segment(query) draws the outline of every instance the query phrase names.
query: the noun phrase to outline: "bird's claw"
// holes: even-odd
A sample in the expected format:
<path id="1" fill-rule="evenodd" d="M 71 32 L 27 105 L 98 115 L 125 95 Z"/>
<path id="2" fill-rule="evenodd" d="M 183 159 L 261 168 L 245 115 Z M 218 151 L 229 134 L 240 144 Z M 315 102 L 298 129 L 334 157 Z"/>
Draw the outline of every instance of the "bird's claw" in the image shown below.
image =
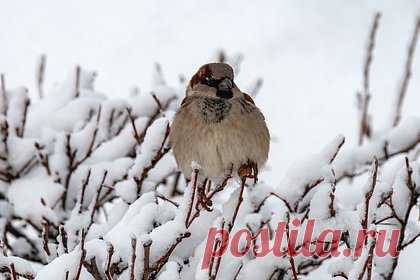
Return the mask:
<path id="1" fill-rule="evenodd" d="M 258 179 L 258 167 L 256 163 L 249 161 L 245 164 L 243 164 L 239 167 L 238 172 L 239 177 L 244 178 L 244 179 L 249 178 L 254 179 L 254 182 L 257 183 Z"/>

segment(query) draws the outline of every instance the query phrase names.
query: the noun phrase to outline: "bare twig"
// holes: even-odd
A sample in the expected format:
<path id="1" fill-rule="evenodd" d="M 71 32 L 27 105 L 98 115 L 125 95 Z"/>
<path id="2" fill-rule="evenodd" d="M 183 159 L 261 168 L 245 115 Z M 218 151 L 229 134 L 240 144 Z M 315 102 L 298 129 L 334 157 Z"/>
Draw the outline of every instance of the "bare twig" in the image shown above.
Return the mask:
<path id="1" fill-rule="evenodd" d="M 112 244 L 110 243 L 108 243 L 107 256 L 106 269 L 105 273 L 107 280 L 111 280 L 113 279 L 112 276 L 113 275 L 112 270 L 112 257 L 114 253 L 114 248 Z"/>
<path id="2" fill-rule="evenodd" d="M 64 190 L 62 196 L 62 205 L 63 209 L 66 209 L 67 199 L 67 194 L 71 178 L 75 170 L 85 161 L 90 157 L 94 150 L 94 144 L 95 144 L 99 128 L 99 122 L 101 114 L 101 106 L 100 106 L 97 113 L 96 126 L 93 132 L 89 146 L 85 155 L 79 160 L 76 159 L 77 149 L 72 150 L 71 141 L 71 134 L 67 134 L 66 137 L 65 147 L 65 151 L 68 161 L 67 173 L 64 182 Z"/>
<path id="3" fill-rule="evenodd" d="M 64 253 L 68 253 L 67 236 L 67 232 L 65 230 L 63 225 L 60 225 L 59 228 L 60 241 L 63 247 Z"/>
<path id="4" fill-rule="evenodd" d="M 194 176 L 192 186 L 192 190 L 191 197 L 189 202 L 189 206 L 186 217 L 186 221 L 185 222 L 186 228 L 188 228 L 192 222 L 190 219 L 193 206 L 194 205 L 195 195 L 197 187 L 197 182 L 199 170 L 195 168 L 194 172 Z"/>
<path id="5" fill-rule="evenodd" d="M 225 175 L 223 180 L 220 184 L 216 186 L 214 190 L 208 194 L 206 200 L 211 201 L 211 200 L 214 196 L 215 195 L 219 192 L 223 190 L 226 186 L 229 180 L 232 178 L 233 166 L 232 167 L 229 173 Z"/>
<path id="6" fill-rule="evenodd" d="M 102 108 L 102 106 L 99 106 L 98 111 L 96 115 L 96 125 L 92 135 L 91 140 L 86 153 L 85 156 L 78 161 L 77 162 L 75 168 L 76 168 L 82 163 L 89 158 L 95 149 L 95 144 L 97 137 L 97 136 L 99 129 L 99 124 L 101 116 Z"/>
<path id="7" fill-rule="evenodd" d="M 287 200 L 283 198 L 279 195 L 273 192 L 270 193 L 270 194 L 263 199 L 256 209 L 256 212 L 259 212 L 264 204 L 268 198 L 272 196 L 277 198 L 283 202 L 287 208 L 289 212 L 291 212 L 293 211 L 292 208 Z"/>
<path id="8" fill-rule="evenodd" d="M 103 280 L 103 278 L 96 262 L 96 258 L 94 257 L 89 260 L 91 261 L 85 261 L 84 264 L 83 264 L 87 271 L 92 275 L 95 280 Z"/>
<path id="9" fill-rule="evenodd" d="M 253 85 L 253 87 L 249 89 L 249 92 L 252 97 L 258 96 L 257 95 L 259 92 L 263 84 L 263 80 L 262 78 L 258 78 Z"/>
<path id="10" fill-rule="evenodd" d="M 293 209 L 295 213 L 299 211 L 300 202 L 305 200 L 302 199 L 313 189 L 325 180 L 323 179 L 325 178 L 321 177 L 309 183 L 305 186 L 304 191 L 299 200 L 295 201 Z"/>
<path id="11" fill-rule="evenodd" d="M 81 239 L 80 246 L 81 254 L 79 263 L 76 275 L 74 279 L 74 280 L 78 280 L 80 279 L 81 271 L 82 267 L 86 257 L 85 242 L 85 238 L 86 236 L 85 231 L 83 228 L 81 234 Z"/>
<path id="12" fill-rule="evenodd" d="M 220 266 L 223 255 L 219 256 L 218 255 L 217 260 L 213 255 L 212 257 L 209 269 L 209 276 L 210 280 L 215 280 L 219 271 Z M 214 251 L 220 246 L 222 246 L 222 242 L 221 239 L 217 239 L 214 246 Z M 225 221 L 223 219 L 221 227 L 222 231 L 223 230 L 225 225 Z M 214 274 L 213 271 L 213 267 L 215 261 L 215 265 Z"/>
<path id="13" fill-rule="evenodd" d="M 416 204 L 418 199 L 419 195 L 416 191 L 416 186 L 413 180 L 412 175 L 413 171 L 408 158 L 406 156 L 405 161 L 407 175 L 406 176 L 406 185 L 410 193 L 408 204 L 403 217 L 402 218 L 398 216 L 393 206 L 392 199 L 391 197 L 389 205 L 392 211 L 393 215 L 398 221 L 400 225 L 400 233 L 397 245 L 397 250 L 400 251 L 410 244 L 415 241 L 418 236 L 416 236 L 411 240 L 406 243 L 404 243 L 407 228 L 411 211 Z M 398 255 L 392 259 L 391 269 L 389 269 L 387 274 L 384 278 L 388 280 L 391 280 L 398 263 L 399 259 L 399 255 Z"/>
<path id="14" fill-rule="evenodd" d="M 395 111 L 393 117 L 393 125 L 394 127 L 398 125 L 400 121 L 401 117 L 403 103 L 411 76 L 412 72 L 411 73 L 413 58 L 414 58 L 415 48 L 417 43 L 420 30 L 420 16 L 417 16 L 416 22 L 410 43 L 408 49 L 406 61 L 404 71 L 403 79 L 398 93 L 396 106 Z"/>
<path id="15" fill-rule="evenodd" d="M 136 279 L 135 274 L 135 263 L 137 256 L 136 257 L 137 240 L 135 236 L 134 235 L 131 239 L 131 251 L 130 268 L 130 280 L 134 280 Z"/>
<path id="16" fill-rule="evenodd" d="M 335 217 L 336 213 L 335 206 L 335 197 L 336 185 L 336 181 L 334 178 L 334 180 L 331 184 L 331 192 L 329 194 L 330 201 L 329 208 L 330 217 Z"/>
<path id="17" fill-rule="evenodd" d="M 79 202 L 80 203 L 78 212 L 80 215 L 83 211 L 83 205 L 84 201 L 85 193 L 86 188 L 89 183 L 91 174 L 91 169 L 88 169 L 88 171 L 86 177 L 83 181 L 82 185 L 81 190 L 79 201 Z"/>
<path id="18" fill-rule="evenodd" d="M 386 141 L 384 141 L 384 148 L 382 149 L 382 153 L 378 153 L 374 156 L 377 158 L 379 165 L 383 164 L 387 160 L 399 155 L 407 153 L 412 150 L 416 148 L 420 142 L 420 134 L 415 138 L 414 138 L 404 146 L 398 149 L 391 152 L 388 150 L 386 155 L 383 151 L 385 150 L 385 146 L 389 147 L 389 143 Z M 352 178 L 360 176 L 364 174 L 370 170 L 369 168 L 364 168 L 366 169 L 356 172 L 355 171 L 355 167 L 360 167 L 364 165 L 371 165 L 373 161 L 370 160 L 365 162 L 353 162 L 351 166 L 349 164 L 349 170 L 342 170 L 340 174 L 337 178 L 337 182 L 338 182 L 346 178 Z"/>
<path id="19" fill-rule="evenodd" d="M 135 120 L 132 114 L 131 115 L 131 111 L 127 106 L 126 110 L 133 130 L 133 135 L 137 143 L 138 144 L 140 145 L 142 141 L 140 138 L 139 133 L 138 135 L 137 129 L 135 124 Z"/>
<path id="20" fill-rule="evenodd" d="M 170 203 L 176 207 L 178 208 L 179 206 L 180 205 L 176 202 L 172 200 L 167 198 L 164 196 L 160 194 L 156 194 L 156 197 L 161 199 Z"/>
<path id="21" fill-rule="evenodd" d="M 192 235 L 191 234 L 190 232 L 186 232 L 182 234 L 181 234 L 176 238 L 175 242 L 167 251 L 164 255 L 159 258 L 153 268 L 151 268 L 151 274 L 149 274 L 153 277 L 156 276 L 167 262 L 172 253 L 179 244 L 180 243 L 186 238 L 188 238 Z"/>
<path id="22" fill-rule="evenodd" d="M 18 280 L 18 277 L 16 272 L 14 263 L 11 263 L 10 266 L 11 276 L 12 280 Z"/>
<path id="23" fill-rule="evenodd" d="M 362 270 L 359 275 L 358 278 L 358 280 L 363 280 L 364 278 L 365 273 L 367 273 L 367 280 L 371 280 L 372 278 L 373 260 L 374 255 L 373 252 L 376 245 L 376 239 L 373 237 L 372 236 L 373 239 L 369 247 L 368 255 L 363 266 Z"/>
<path id="24" fill-rule="evenodd" d="M 45 219 L 42 223 L 43 228 L 42 233 L 43 244 L 43 248 L 47 256 L 49 256 L 51 255 L 48 244 L 49 242 L 49 222 L 46 220 Z"/>
<path id="25" fill-rule="evenodd" d="M 148 177 L 149 171 L 155 167 L 156 165 L 163 157 L 166 154 L 170 151 L 170 147 L 165 145 L 169 136 L 170 129 L 169 124 L 168 124 L 160 147 L 152 159 L 149 165 L 143 168 L 142 173 L 138 176 L 134 177 L 135 182 L 136 180 L 137 188 L 137 193 L 139 197 L 141 191 L 144 180 Z"/>
<path id="26" fill-rule="evenodd" d="M 150 269 L 150 248 L 152 244 L 152 240 L 150 239 L 143 243 L 144 253 L 144 257 L 143 266 L 144 264 L 143 271 L 143 275 L 142 280 L 147 280 L 149 279 Z"/>
<path id="27" fill-rule="evenodd" d="M 5 77 L 3 73 L 1 73 L 0 76 L 0 80 L 1 100 L 1 104 L 2 108 L 0 108 L 0 114 L 6 115 L 7 111 L 8 101 L 6 90 Z"/>
<path id="28" fill-rule="evenodd" d="M 38 66 L 38 67 L 36 70 L 36 76 L 38 92 L 39 96 L 42 100 L 43 96 L 44 98 L 43 85 L 45 73 L 46 57 L 45 53 L 40 56 L 40 60 Z"/>
<path id="29" fill-rule="evenodd" d="M 76 98 L 80 96 L 80 80 L 81 70 L 79 65 L 77 65 L 75 69 L 75 80 L 74 97 L 76 97 Z"/>
<path id="30" fill-rule="evenodd" d="M 228 230 L 229 232 L 233 229 L 237 216 L 239 209 L 243 200 L 243 194 L 245 187 L 246 178 L 242 176 L 241 180 L 240 191 L 238 199 L 233 215 L 232 219 L 229 223 L 228 226 Z"/>
<path id="31" fill-rule="evenodd" d="M 287 211 L 286 216 L 287 220 L 286 222 L 286 226 L 287 244 L 288 250 L 289 260 L 291 267 L 293 278 L 295 280 L 297 280 L 298 279 L 297 274 L 296 267 L 292 252 L 296 249 L 291 247 L 290 238 L 290 215 Z"/>
<path id="32" fill-rule="evenodd" d="M 30 104 L 30 99 L 26 97 L 25 100 L 23 113 L 22 111 L 23 116 L 22 119 L 20 126 L 15 128 L 16 132 L 16 135 L 19 137 L 23 137 L 24 135 L 26 123 L 27 118 L 28 108 Z"/>
<path id="33" fill-rule="evenodd" d="M 94 200 L 95 200 L 93 208 L 91 212 L 91 216 L 90 217 L 91 222 L 90 226 L 93 222 L 93 219 L 96 211 L 99 207 L 99 204 L 101 192 L 104 186 L 105 181 L 108 173 L 108 171 L 106 170 L 103 175 L 101 182 L 97 190 Z"/>
<path id="34" fill-rule="evenodd" d="M 371 127 L 370 127 L 368 110 L 370 98 L 370 70 L 373 58 L 373 52 L 375 45 L 375 41 L 381 15 L 380 13 L 376 13 L 373 22 L 369 36 L 369 38 L 366 56 L 363 73 L 364 80 L 363 85 L 363 96 L 359 93 L 358 95 L 359 105 L 361 113 L 361 117 L 359 129 L 359 145 L 362 145 L 364 137 L 370 138 L 371 134 Z"/>
<path id="35" fill-rule="evenodd" d="M 158 107 L 159 111 L 162 111 L 163 109 L 162 105 L 160 101 L 157 97 L 155 93 L 153 92 L 150 93 L 152 97 L 156 103 Z"/>
<path id="36" fill-rule="evenodd" d="M 370 200 L 372 196 L 377 182 L 378 168 L 378 160 L 375 158 L 374 160 L 372 176 L 371 180 L 372 180 L 368 190 L 367 191 L 365 195 L 365 203 L 364 207 L 365 207 L 364 217 L 362 220 L 361 225 L 362 223 L 362 228 L 366 230 L 368 229 L 369 217 L 369 210 Z"/>

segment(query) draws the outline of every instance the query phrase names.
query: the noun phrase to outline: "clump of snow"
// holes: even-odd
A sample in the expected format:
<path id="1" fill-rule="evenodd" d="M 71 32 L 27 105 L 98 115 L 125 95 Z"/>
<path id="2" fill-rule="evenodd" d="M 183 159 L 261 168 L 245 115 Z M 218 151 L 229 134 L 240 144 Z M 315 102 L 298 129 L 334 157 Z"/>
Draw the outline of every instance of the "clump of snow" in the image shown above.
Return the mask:
<path id="1" fill-rule="evenodd" d="M 0 270 L 9 273 L 12 262 L 18 274 L 38 279 L 150 279 L 168 280 L 189 279 L 246 279 L 293 278 L 291 263 L 295 264 L 299 276 L 321 267 L 325 270 L 324 259 L 308 256 L 276 256 L 271 249 L 264 257 L 257 257 L 250 251 L 238 257 L 228 248 L 222 258 L 212 258 L 212 267 L 201 269 L 211 229 L 224 229 L 232 237 L 242 229 L 250 230 L 253 246 L 261 247 L 267 241 L 269 248 L 287 250 L 289 240 L 276 241 L 277 227 L 286 223 L 289 230 L 296 231 L 296 248 L 304 247 L 304 230 L 315 218 L 311 247 L 315 247 L 317 236 L 326 229 L 338 229 L 343 232 L 340 248 L 355 249 L 358 231 L 363 227 L 370 230 L 398 228 L 406 233 L 402 245 L 414 243 L 420 232 L 420 225 L 415 213 L 420 191 L 420 166 L 414 153 L 405 161 L 403 155 L 419 142 L 420 122 L 418 118 L 405 119 L 400 125 L 376 133 L 368 144 L 356 147 L 344 147 L 344 136 L 339 135 L 322 149 L 294 163 L 280 180 L 272 184 L 261 181 L 246 180 L 242 191 L 238 178 L 229 178 L 222 189 L 221 182 L 209 182 L 200 177 L 201 166 L 192 161 L 192 180 L 188 182 L 177 169 L 168 138 L 171 120 L 180 101 L 179 94 L 185 91 L 185 80 L 177 89 L 167 85 L 160 66 L 155 67 L 150 91 L 135 91 L 128 99 L 110 99 L 94 88 L 95 72 L 79 68 L 71 72 L 67 80 L 34 102 L 25 89 L 7 90 L 7 114 L 0 114 L 0 225 L 1 245 Z M 325 274 L 357 277 L 369 258 L 369 248 L 374 243 L 372 238 L 364 244 L 362 256 L 332 260 Z M 375 272 L 392 273 L 395 260 L 374 258 Z M 238 74 L 241 55 L 225 56 Z M 268 240 L 261 240 L 256 235 L 264 230 L 268 232 Z M 237 244 L 240 250 L 246 247 L 247 240 L 242 237 Z M 255 94 L 261 83 L 251 84 L 251 94 Z M 356 177 L 354 184 L 344 181 L 345 177 Z M 400 158 L 391 163 L 389 157 L 402 154 Z M 394 223 L 392 227 L 385 224 L 389 219 Z M 333 236 L 326 236 L 325 241 L 330 242 Z M 358 176 L 367 172 L 370 176 Z"/>

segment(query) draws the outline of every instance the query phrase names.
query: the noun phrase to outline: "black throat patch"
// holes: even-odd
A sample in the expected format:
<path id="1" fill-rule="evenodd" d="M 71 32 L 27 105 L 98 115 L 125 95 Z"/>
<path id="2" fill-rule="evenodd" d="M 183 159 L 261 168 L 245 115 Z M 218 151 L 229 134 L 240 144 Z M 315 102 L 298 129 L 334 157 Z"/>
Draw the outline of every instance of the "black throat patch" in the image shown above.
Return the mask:
<path id="1" fill-rule="evenodd" d="M 229 99 L 233 97 L 233 93 L 232 90 L 217 90 L 217 91 L 216 95 L 221 98 L 228 99 Z"/>

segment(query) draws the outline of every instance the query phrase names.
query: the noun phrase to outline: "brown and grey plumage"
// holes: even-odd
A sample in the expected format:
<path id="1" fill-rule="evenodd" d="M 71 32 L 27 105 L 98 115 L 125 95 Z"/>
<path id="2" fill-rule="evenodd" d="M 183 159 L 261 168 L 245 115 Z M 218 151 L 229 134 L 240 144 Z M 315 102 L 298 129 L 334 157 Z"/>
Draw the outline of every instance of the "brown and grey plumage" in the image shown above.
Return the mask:
<path id="1" fill-rule="evenodd" d="M 190 178 L 192 171 L 192 162 L 195 162 L 201 166 L 200 175 L 216 180 L 231 170 L 236 171 L 243 165 L 251 163 L 260 168 L 267 160 L 269 149 L 270 136 L 262 113 L 255 105 L 251 97 L 240 91 L 233 81 L 234 77 L 233 70 L 229 65 L 222 63 L 211 63 L 202 66 L 191 79 L 188 85 L 186 95 L 175 117 L 171 127 L 170 140 L 177 163 L 186 178 Z"/>

